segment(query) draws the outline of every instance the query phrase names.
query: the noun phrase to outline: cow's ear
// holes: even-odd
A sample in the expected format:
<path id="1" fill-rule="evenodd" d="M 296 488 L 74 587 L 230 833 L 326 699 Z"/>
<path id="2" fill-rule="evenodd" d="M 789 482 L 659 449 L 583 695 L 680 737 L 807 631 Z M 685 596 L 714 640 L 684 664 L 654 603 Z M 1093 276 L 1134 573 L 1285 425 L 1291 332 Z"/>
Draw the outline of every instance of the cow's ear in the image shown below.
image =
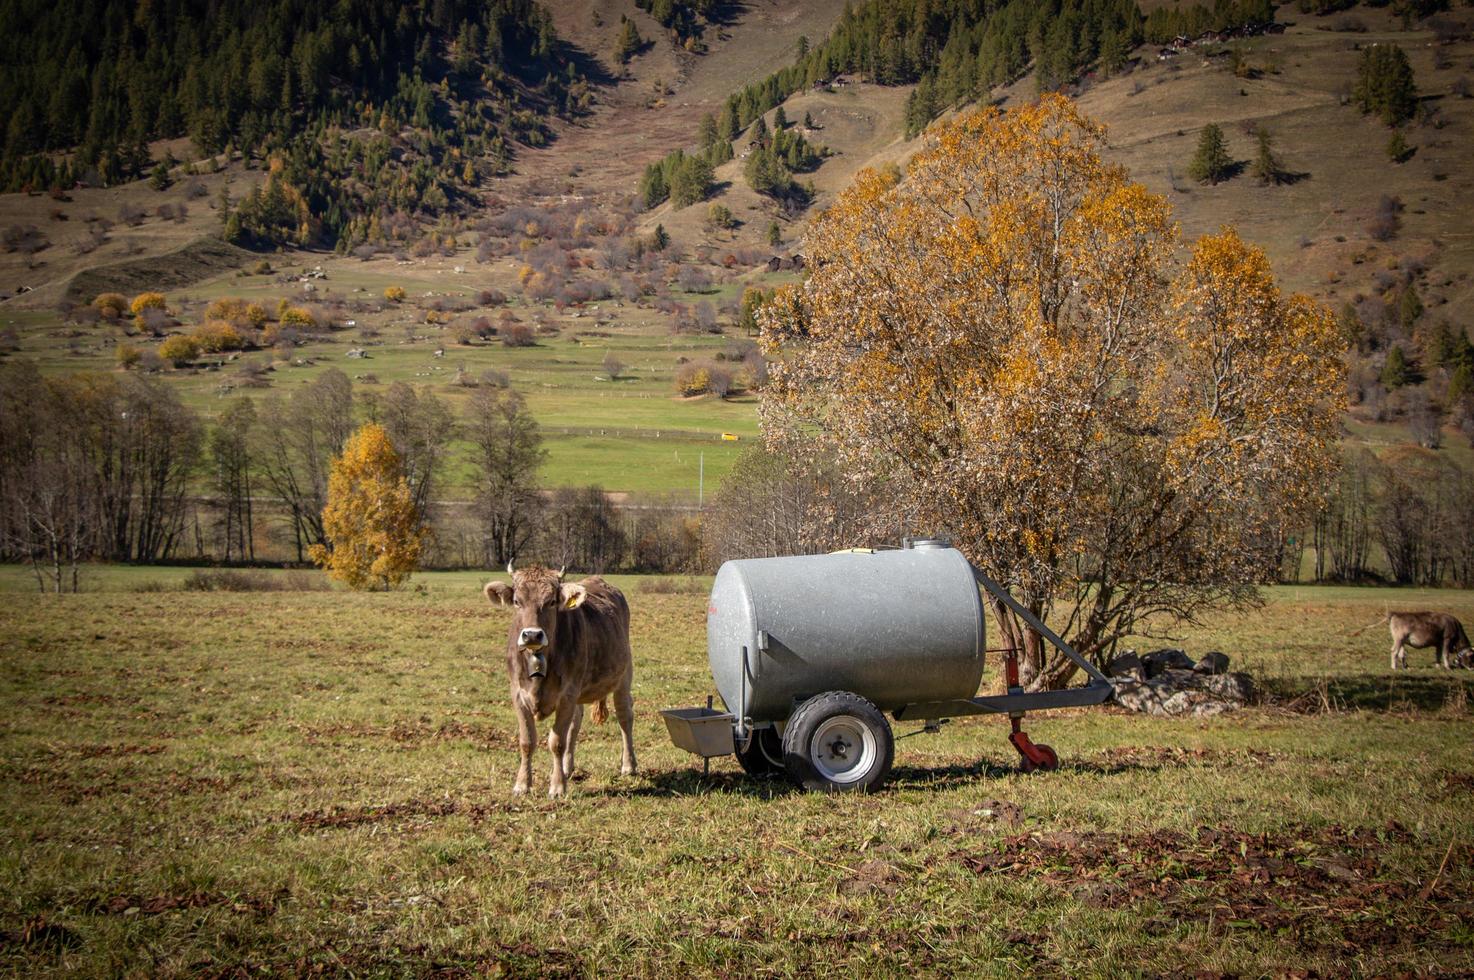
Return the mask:
<path id="1" fill-rule="evenodd" d="M 583 604 L 587 594 L 585 587 L 580 584 L 562 584 L 561 591 L 562 609 L 567 610 L 576 609 Z"/>
<path id="2" fill-rule="evenodd" d="M 488 582 L 484 588 L 484 593 L 490 602 L 494 604 L 507 605 L 512 603 L 514 592 L 513 587 L 506 583 L 498 581 Z"/>

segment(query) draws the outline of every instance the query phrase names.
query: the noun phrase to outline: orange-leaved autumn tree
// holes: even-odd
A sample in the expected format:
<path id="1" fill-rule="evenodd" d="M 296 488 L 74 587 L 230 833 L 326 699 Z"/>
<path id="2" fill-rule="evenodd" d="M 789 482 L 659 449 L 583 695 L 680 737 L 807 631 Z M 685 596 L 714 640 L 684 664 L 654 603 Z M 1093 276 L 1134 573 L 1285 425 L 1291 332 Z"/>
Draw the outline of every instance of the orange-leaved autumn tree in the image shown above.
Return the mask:
<path id="1" fill-rule="evenodd" d="M 315 545 L 310 552 L 313 561 L 327 569 L 329 575 L 356 589 L 395 588 L 415 570 L 428 535 L 402 467 L 401 461 L 383 426 L 369 422 L 348 438 L 342 453 L 332 461 L 323 516 L 324 533 L 331 546 Z"/>
<path id="2" fill-rule="evenodd" d="M 912 531 L 942 533 L 1088 656 L 1106 660 L 1120 638 L 1163 630 L 1208 610 L 1253 603 L 1286 535 L 1299 527 L 1332 473 L 1343 382 L 1342 345 L 1332 313 L 1304 297 L 1281 294 L 1263 253 L 1227 229 L 1196 241 L 1183 264 L 1169 205 L 1102 159 L 1105 132 L 1065 97 L 1049 96 L 1005 114 L 988 108 L 935 126 L 904 176 L 864 171 L 812 225 L 803 251 L 812 258 L 808 281 L 781 291 L 760 313 L 765 349 L 775 362 L 760 416 L 768 444 L 800 459 L 837 459 L 854 480 L 883 484 L 908 514 Z M 1058 688 L 1076 668 L 995 602 L 1000 645 L 1021 649 L 1024 680 L 1029 689 Z"/>

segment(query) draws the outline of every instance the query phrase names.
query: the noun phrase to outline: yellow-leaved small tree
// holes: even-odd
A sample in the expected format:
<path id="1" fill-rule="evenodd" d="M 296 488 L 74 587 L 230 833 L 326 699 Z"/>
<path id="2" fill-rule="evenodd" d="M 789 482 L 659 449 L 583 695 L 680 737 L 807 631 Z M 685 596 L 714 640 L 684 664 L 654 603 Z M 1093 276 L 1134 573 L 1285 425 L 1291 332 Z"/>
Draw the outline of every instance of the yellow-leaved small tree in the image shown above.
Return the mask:
<path id="1" fill-rule="evenodd" d="M 330 575 L 355 589 L 394 588 L 415 571 L 429 531 L 423 524 L 399 456 L 382 426 L 371 423 L 363 425 L 345 444 L 342 454 L 333 460 L 323 515 L 324 532 L 331 546 L 314 545 L 310 557 Z"/>

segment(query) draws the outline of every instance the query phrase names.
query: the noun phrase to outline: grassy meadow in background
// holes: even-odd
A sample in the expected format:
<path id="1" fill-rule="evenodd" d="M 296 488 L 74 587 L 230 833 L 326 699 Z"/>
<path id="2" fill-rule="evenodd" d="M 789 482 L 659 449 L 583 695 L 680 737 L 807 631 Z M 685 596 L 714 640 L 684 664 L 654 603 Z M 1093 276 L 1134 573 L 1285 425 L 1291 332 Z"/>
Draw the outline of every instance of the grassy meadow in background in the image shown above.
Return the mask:
<path id="1" fill-rule="evenodd" d="M 891 784 L 873 797 L 818 797 L 743 776 L 731 760 L 716 760 L 704 779 L 699 761 L 669 745 L 658 708 L 702 703 L 712 688 L 704 651 L 705 580 L 618 579 L 632 603 L 639 776 L 619 777 L 617 726 L 585 725 L 571 798 L 546 801 L 547 751 L 538 750 L 534 796 L 510 799 L 517 750 L 502 661 L 507 613 L 484 602 L 477 573 L 421 574 L 401 593 L 181 591 L 190 569 L 85 569 L 81 595 L 38 595 L 23 568 L 0 570 L 0 745 L 0 969 L 11 974 L 147 975 L 345 972 L 367 975 L 904 974 L 1124 973 L 1454 973 L 1474 970 L 1474 792 L 1468 674 L 1433 669 L 1429 651 L 1411 652 L 1412 671 L 1390 673 L 1385 627 L 1348 635 L 1393 608 L 1439 608 L 1474 622 L 1474 593 L 1293 587 L 1270 589 L 1265 608 L 1181 631 L 1190 655 L 1220 648 L 1268 690 L 1263 705 L 1211 719 L 1153 719 L 1106 708 L 1030 715 L 1028 730 L 1060 753 L 1061 771 L 1021 776 L 1001 717 L 957 720 L 935 735 L 900 740 Z M 312 581 L 299 573 L 253 572 L 284 586 Z"/>

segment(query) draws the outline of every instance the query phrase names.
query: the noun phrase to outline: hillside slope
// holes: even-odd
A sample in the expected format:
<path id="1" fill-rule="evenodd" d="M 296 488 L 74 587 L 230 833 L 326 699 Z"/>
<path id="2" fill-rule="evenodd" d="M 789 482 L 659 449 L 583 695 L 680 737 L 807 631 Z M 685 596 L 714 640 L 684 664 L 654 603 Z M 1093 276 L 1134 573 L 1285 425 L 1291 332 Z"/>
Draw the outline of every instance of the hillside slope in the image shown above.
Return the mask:
<path id="1" fill-rule="evenodd" d="M 678 145 L 691 149 L 700 119 L 755 79 L 793 61 L 800 34 L 816 44 L 842 16 L 844 4 L 764 1 L 722 8 L 690 51 L 631 0 L 600 0 L 590 6 L 557 0 L 548 6 L 557 31 L 599 83 L 588 113 L 549 122 L 546 146 L 519 148 L 512 174 L 480 180 L 481 203 L 409 236 L 347 254 L 288 247 L 269 256 L 271 275 L 245 275 L 262 257 L 191 246 L 222 229 L 221 193 L 234 206 L 266 177 L 260 166 L 225 158 L 158 191 L 145 179 L 110 188 L 74 189 L 63 202 L 44 194 L 0 196 L 0 225 L 40 231 L 45 247 L 0 253 L 0 293 L 31 290 L 3 301 L 4 330 L 19 336 L 8 348 L 54 372 L 112 368 L 123 344 L 151 351 L 164 340 L 55 310 L 102 285 L 130 293 L 167 282 L 175 333 L 193 330 L 215 298 L 242 297 L 276 311 L 283 300 L 312 305 L 327 328 L 286 345 L 253 342 L 241 360 L 271 368 L 239 378 L 229 361 L 207 361 L 163 372 L 193 407 L 210 417 L 236 385 L 262 383 L 266 393 L 287 391 L 331 365 L 351 369 L 360 396 L 402 380 L 461 406 L 471 389 L 454 380 L 499 374 L 526 397 L 549 436 L 548 486 L 599 483 L 612 490 L 710 491 L 734 462 L 756 431 L 753 394 L 686 396 L 674 384 L 683 372 L 710 366 L 729 373 L 749 352 L 738 314 L 744 289 L 794 280 L 794 271 L 768 272 L 768 257 L 802 250 L 806 223 L 864 166 L 901 165 L 922 143 L 906 137 L 911 86 L 878 86 L 851 75 L 804 89 L 783 104 L 792 127 L 829 152 L 810 174 L 817 197 L 807 210 L 789 216 L 746 184 L 747 135 L 733 143 L 734 159 L 717 167 L 711 199 L 680 210 L 667 202 L 640 214 L 633 204 L 642 169 Z M 1130 51 L 1129 71 L 1102 81 L 1087 76 L 1076 93 L 1086 112 L 1107 125 L 1115 159 L 1172 204 L 1187 238 L 1229 223 L 1267 250 L 1282 281 L 1340 309 L 1353 304 L 1361 348 L 1354 370 L 1352 437 L 1367 444 L 1407 442 L 1418 406 L 1444 424 L 1443 457 L 1472 464 L 1449 393 L 1450 371 L 1425 362 L 1424 349 L 1437 324 L 1464 331 L 1474 313 L 1474 225 L 1466 204 L 1474 183 L 1474 101 L 1461 96 L 1474 61 L 1466 10 L 1408 29 L 1383 8 L 1314 18 L 1279 9 L 1284 33 L 1192 48 L 1164 59 L 1152 45 Z M 1347 103 L 1362 45 L 1391 41 L 1407 50 L 1424 99 L 1423 120 L 1405 129 L 1412 156 L 1396 164 L 1384 152 L 1391 131 Z M 1184 177 L 1201 126 L 1221 124 L 1234 160 L 1251 160 L 1263 124 L 1292 181 L 1264 188 L 1245 173 L 1213 186 Z M 622 16 L 632 19 L 647 43 L 622 67 L 611 54 Z M 1414 383 L 1388 391 L 1379 376 L 1393 346 L 1409 358 Z M 1037 84 L 1029 74 L 989 96 L 1005 107 L 1033 98 Z M 534 347 L 511 346 L 496 333 L 506 321 L 537 331 Z M 1372 234 L 1384 198 L 1400 202 L 1395 235 Z M 1405 326 L 1400 309 L 1410 290 L 1420 298 L 1423 314 Z M 719 229 L 707 219 L 713 203 L 731 209 L 736 226 Z M 609 355 L 628 368 L 614 384 L 602 364 Z M 381 301 L 387 285 L 409 290 L 401 305 Z M 190 147 L 181 141 L 152 147 L 185 159 Z M 650 249 L 657 225 L 672 239 L 664 252 Z M 780 244 L 767 242 L 776 220 Z M 320 265 L 325 281 L 305 276 Z"/>

